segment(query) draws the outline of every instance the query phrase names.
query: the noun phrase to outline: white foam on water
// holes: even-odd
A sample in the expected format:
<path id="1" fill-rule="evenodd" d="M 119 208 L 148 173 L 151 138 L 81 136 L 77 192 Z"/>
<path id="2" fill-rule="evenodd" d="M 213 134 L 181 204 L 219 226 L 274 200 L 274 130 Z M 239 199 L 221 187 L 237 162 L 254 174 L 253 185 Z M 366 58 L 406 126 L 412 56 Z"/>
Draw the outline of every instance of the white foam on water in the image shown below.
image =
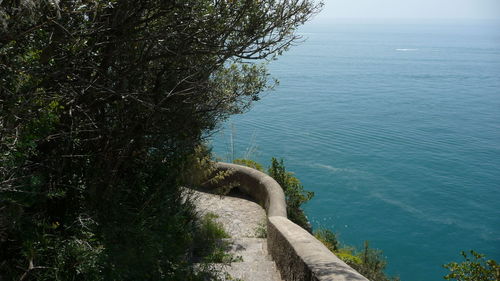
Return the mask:
<path id="1" fill-rule="evenodd" d="M 359 172 L 359 171 L 355 169 L 345 168 L 339 168 L 328 165 L 317 163 L 316 162 L 313 166 L 319 167 L 327 170 L 334 173 L 343 172 L 348 172 L 355 173 Z"/>
<path id="2" fill-rule="evenodd" d="M 418 51 L 418 49 L 414 48 L 399 48 L 394 50 L 398 51 Z"/>
<path id="3" fill-rule="evenodd" d="M 376 198 L 388 204 L 392 205 L 401 209 L 409 213 L 422 220 L 444 225 L 452 225 L 459 228 L 469 231 L 478 231 L 482 234 L 480 236 L 483 240 L 490 241 L 496 241 L 500 240 L 499 234 L 487 226 L 473 222 L 461 221 L 457 218 L 448 217 L 442 216 L 438 216 L 432 215 L 399 200 L 391 199 L 378 192 L 373 192 L 369 194 L 372 198 Z"/>

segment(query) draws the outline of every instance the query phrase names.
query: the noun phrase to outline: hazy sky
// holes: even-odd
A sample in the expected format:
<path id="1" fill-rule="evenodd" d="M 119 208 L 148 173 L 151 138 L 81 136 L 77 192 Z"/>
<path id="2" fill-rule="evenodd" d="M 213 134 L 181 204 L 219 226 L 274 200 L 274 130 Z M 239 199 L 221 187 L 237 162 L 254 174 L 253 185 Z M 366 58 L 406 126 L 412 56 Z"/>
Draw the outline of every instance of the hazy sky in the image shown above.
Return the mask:
<path id="1" fill-rule="evenodd" d="M 500 0 L 323 0 L 325 7 L 317 18 L 342 18 L 365 19 L 493 19 L 500 20 Z"/>

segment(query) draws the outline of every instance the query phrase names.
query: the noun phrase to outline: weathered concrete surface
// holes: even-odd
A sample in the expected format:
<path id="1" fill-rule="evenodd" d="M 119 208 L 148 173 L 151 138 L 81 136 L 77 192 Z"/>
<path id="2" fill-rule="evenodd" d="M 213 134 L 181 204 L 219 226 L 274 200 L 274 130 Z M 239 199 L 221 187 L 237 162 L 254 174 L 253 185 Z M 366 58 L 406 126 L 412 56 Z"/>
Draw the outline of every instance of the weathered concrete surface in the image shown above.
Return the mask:
<path id="1" fill-rule="evenodd" d="M 241 257 L 243 262 L 236 262 L 231 264 L 225 271 L 230 274 L 232 278 L 248 281 L 281 281 L 280 275 L 275 264 L 267 253 L 267 244 L 265 238 L 238 238 L 234 239 L 230 239 L 230 247 L 229 252 L 231 253 L 236 257 Z"/>
<path id="2" fill-rule="evenodd" d="M 233 238 L 229 239 L 223 239 L 229 243 L 227 248 L 227 252 L 231 253 L 235 257 L 241 257 L 243 261 L 247 262 L 264 261 L 271 261 L 271 260 L 267 253 L 267 240 L 264 238 Z"/>
<path id="3" fill-rule="evenodd" d="M 226 251 L 232 254 L 237 261 L 228 265 L 222 264 L 211 264 L 212 267 L 228 274 L 220 276 L 221 280 L 266 281 L 281 281 L 280 275 L 274 262 L 267 252 L 267 240 L 264 238 L 256 238 L 261 233 L 259 229 L 266 228 L 266 214 L 263 208 L 246 195 L 233 192 L 229 194 L 231 196 L 222 196 L 200 191 L 188 190 L 188 196 L 192 199 L 197 211 L 200 216 L 210 213 L 217 215 L 216 221 L 222 224 L 224 228 L 231 238 L 223 239 L 227 244 Z"/>
<path id="4" fill-rule="evenodd" d="M 208 213 L 212 213 L 218 216 L 215 220 L 222 224 L 227 233 L 233 238 L 254 237 L 258 236 L 258 229 L 266 226 L 266 215 L 264 210 L 256 203 L 250 197 L 239 194 L 232 193 L 233 196 L 221 196 L 209 193 L 207 191 L 203 192 L 194 190 L 190 192 L 197 211 L 202 216 Z"/>
<path id="5" fill-rule="evenodd" d="M 251 168 L 239 165 L 219 162 L 215 164 L 218 169 L 223 171 L 230 170 L 234 172 L 223 181 L 226 182 L 239 182 L 239 190 L 255 199 L 266 211 L 268 216 L 281 216 L 286 217 L 286 206 L 284 193 L 280 185 L 272 178 L 266 174 Z"/>
<path id="6" fill-rule="evenodd" d="M 229 281 L 239 280 L 250 281 L 281 281 L 279 273 L 274 262 L 272 261 L 261 261 L 257 262 L 248 262 L 232 263 L 230 267 L 225 270 L 232 277 L 227 279 Z"/>
<path id="7" fill-rule="evenodd" d="M 302 228 L 287 219 L 285 198 L 283 191 L 277 182 L 265 174 L 254 169 L 235 164 L 223 163 L 216 163 L 216 167 L 221 171 L 231 170 L 233 174 L 225 180 L 229 183 L 238 182 L 240 190 L 251 196 L 265 208 L 268 216 L 268 232 L 267 241 L 269 254 L 275 261 L 284 280 L 291 281 L 307 281 L 311 280 L 318 281 L 342 281 L 346 280 L 361 281 L 369 281 L 367 279 L 343 262 L 331 252 L 319 241 Z"/>
<path id="8" fill-rule="evenodd" d="M 314 281 L 325 280 L 346 281 L 350 280 L 355 281 L 369 281 L 366 278 L 350 267 L 332 253 L 319 241 L 309 233 L 286 218 L 285 217 L 268 217 L 268 250 L 279 268 L 283 279 L 289 281 Z"/>

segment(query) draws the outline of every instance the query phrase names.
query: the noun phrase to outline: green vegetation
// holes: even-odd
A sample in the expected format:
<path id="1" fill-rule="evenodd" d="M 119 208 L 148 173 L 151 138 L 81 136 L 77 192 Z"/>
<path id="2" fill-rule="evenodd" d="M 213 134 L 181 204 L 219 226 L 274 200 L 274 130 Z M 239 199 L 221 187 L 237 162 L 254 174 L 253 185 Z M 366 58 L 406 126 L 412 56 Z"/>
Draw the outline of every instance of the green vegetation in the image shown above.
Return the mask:
<path id="1" fill-rule="evenodd" d="M 248 159 L 240 159 L 242 158 L 233 160 L 233 163 L 249 167 L 255 169 L 259 171 L 264 172 L 264 170 L 263 166 L 259 163 L 255 161 Z"/>
<path id="2" fill-rule="evenodd" d="M 335 233 L 328 229 L 324 228 L 320 228 L 314 231 L 314 236 L 326 246 L 329 250 L 368 279 L 374 281 L 394 281 L 401 280 L 397 277 L 389 277 L 384 273 L 387 263 L 384 257 L 381 250 L 368 247 L 370 243 L 366 240 L 361 251 L 353 247 L 340 244 Z M 285 194 L 287 206 L 287 213 L 290 219 L 305 229 L 311 232 L 311 227 L 301 207 L 302 204 L 310 200 L 315 194 L 305 190 L 298 179 L 292 173 L 287 171 L 281 158 L 279 162 L 276 158 L 272 158 L 268 174 L 272 177 L 283 187 Z M 452 262 L 443 266 L 451 271 L 443 278 L 447 280 L 468 281 L 500 281 L 500 267 L 496 261 L 492 260 L 486 260 L 484 255 L 470 251 L 472 258 L 469 258 L 465 252 L 461 253 L 465 260 L 463 263 Z M 247 159 L 234 159 L 234 163 L 250 167 L 258 170 L 264 172 L 263 166 L 255 161 Z M 256 230 L 257 237 L 266 237 L 265 226 Z"/>
<path id="3" fill-rule="evenodd" d="M 274 156 L 271 160 L 271 165 L 267 171 L 268 175 L 277 181 L 284 190 L 287 208 L 287 215 L 289 219 L 303 228 L 312 233 L 312 228 L 301 206 L 308 201 L 314 196 L 314 193 L 309 191 L 304 190 L 304 188 L 297 177 L 294 176 L 293 173 L 286 170 L 283 159 L 279 161 Z M 262 165 L 252 160 L 246 159 L 235 159 L 233 163 L 250 167 L 258 170 L 264 173 L 264 169 Z"/>
<path id="4" fill-rule="evenodd" d="M 165 1 L 147 0 L 77 1 L 22 1 L 6 0 L 0 2 L 0 271 L 4 280 L 194 280 L 202 278 L 193 269 L 190 259 L 193 240 L 199 226 L 190 202 L 183 200 L 181 187 L 206 180 L 201 173 L 192 173 L 202 166 L 209 172 L 209 151 L 203 148 L 203 141 L 224 120 L 249 108 L 262 91 L 274 87 L 265 66 L 254 61 L 259 59 L 272 60 L 299 39 L 293 32 L 317 11 L 319 6 L 310 1 L 222 1 L 200 0 Z"/>
<path id="5" fill-rule="evenodd" d="M 287 215 L 289 219 L 303 228 L 312 234 L 312 228 L 301 206 L 308 201 L 314 196 L 314 193 L 309 191 L 304 190 L 304 188 L 297 177 L 295 177 L 293 173 L 286 170 L 283 158 L 279 161 L 275 158 L 271 158 L 271 165 L 267 171 L 267 174 L 277 181 L 284 190 L 287 207 Z M 264 172 L 264 167 L 259 163 L 253 160 L 240 158 L 233 160 L 233 163 L 246 166 Z"/>
<path id="6" fill-rule="evenodd" d="M 314 192 L 306 191 L 298 179 L 293 174 L 293 173 L 286 170 L 283 159 L 279 161 L 273 157 L 271 161 L 271 165 L 267 173 L 278 182 L 284 190 L 287 208 L 287 215 L 289 219 L 308 231 L 312 234 L 312 227 L 301 207 L 305 203 L 314 197 Z"/>
<path id="7" fill-rule="evenodd" d="M 389 278 L 384 272 L 387 263 L 380 250 L 371 248 L 370 249 L 368 241 L 365 242 L 362 250 L 357 252 L 355 248 L 348 246 L 341 246 L 337 239 L 337 235 L 330 230 L 324 228 L 320 228 L 314 232 L 314 236 L 326 246 L 331 251 L 338 257 L 371 281 L 382 281 L 399 280 L 399 278 Z"/>
<path id="8" fill-rule="evenodd" d="M 338 242 L 336 234 L 331 231 L 331 230 L 325 228 L 321 228 L 314 231 L 314 236 L 320 241 L 331 251 L 335 253 L 339 252 L 339 242 Z"/>
<path id="9" fill-rule="evenodd" d="M 500 280 L 500 267 L 495 260 L 486 260 L 485 255 L 476 252 L 472 250 L 470 252 L 470 258 L 465 251 L 460 252 L 464 259 L 463 263 L 452 262 L 442 266 L 450 270 L 450 273 L 443 277 L 447 280 L 468 281 L 496 281 Z"/>
<path id="10" fill-rule="evenodd" d="M 228 263 L 239 260 L 232 255 L 226 252 L 228 244 L 229 243 L 222 239 L 230 237 L 224 229 L 222 225 L 215 220 L 218 216 L 212 213 L 208 213 L 200 220 L 200 224 L 194 236 L 193 247 L 193 255 L 196 260 L 200 259 L 206 263 Z"/>
<path id="11" fill-rule="evenodd" d="M 260 222 L 256 230 L 255 231 L 255 237 L 260 238 L 266 238 L 267 236 L 267 219 L 261 222 Z"/>
<path id="12" fill-rule="evenodd" d="M 393 278 L 388 278 L 384 272 L 387 263 L 383 255 L 381 250 L 375 249 L 369 247 L 369 242 L 365 240 L 364 246 L 362 251 L 357 253 L 357 256 L 361 259 L 361 263 L 351 263 L 350 265 L 359 272 L 370 280 L 376 281 L 380 281 L 399 280 L 397 277 Z"/>
<path id="13" fill-rule="evenodd" d="M 375 281 L 384 281 L 399 280 L 399 278 L 390 278 L 384 272 L 387 263 L 380 250 L 369 247 L 369 243 L 366 241 L 362 250 L 358 252 L 354 247 L 346 246 L 341 246 L 335 233 L 330 230 L 323 228 L 314 231 L 314 236 L 320 241 L 332 252 L 338 257 L 369 279 Z M 286 170 L 283 159 L 279 161 L 275 158 L 271 158 L 271 165 L 268 170 L 268 174 L 272 177 L 283 187 L 287 206 L 287 214 L 290 220 L 312 233 L 312 228 L 301 206 L 308 201 L 314 196 L 314 192 L 306 191 L 297 178 L 290 172 Z M 234 163 L 254 168 L 258 170 L 263 171 L 262 165 L 252 160 L 244 159 L 235 159 Z"/>

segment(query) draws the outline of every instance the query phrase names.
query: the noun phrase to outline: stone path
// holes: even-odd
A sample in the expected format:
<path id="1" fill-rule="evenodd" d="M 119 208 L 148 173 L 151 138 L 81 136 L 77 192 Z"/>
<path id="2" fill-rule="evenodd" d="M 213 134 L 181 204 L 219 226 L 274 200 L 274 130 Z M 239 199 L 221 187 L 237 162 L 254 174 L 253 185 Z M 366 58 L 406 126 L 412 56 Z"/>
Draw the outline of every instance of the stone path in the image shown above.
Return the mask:
<path id="1" fill-rule="evenodd" d="M 199 191 L 192 191 L 192 195 L 197 210 L 201 216 L 212 213 L 218 216 L 215 220 L 222 224 L 224 228 L 231 238 L 226 239 L 229 243 L 229 247 L 228 251 L 236 257 L 241 257 L 240 261 L 231 263 L 228 267 L 221 267 L 233 278 L 228 280 L 261 281 L 281 281 L 279 273 L 274 262 L 267 252 L 267 242 L 266 238 L 261 238 L 266 229 L 266 213 L 261 207 L 250 198 L 241 194 L 232 193 L 227 196 L 221 196 Z"/>

